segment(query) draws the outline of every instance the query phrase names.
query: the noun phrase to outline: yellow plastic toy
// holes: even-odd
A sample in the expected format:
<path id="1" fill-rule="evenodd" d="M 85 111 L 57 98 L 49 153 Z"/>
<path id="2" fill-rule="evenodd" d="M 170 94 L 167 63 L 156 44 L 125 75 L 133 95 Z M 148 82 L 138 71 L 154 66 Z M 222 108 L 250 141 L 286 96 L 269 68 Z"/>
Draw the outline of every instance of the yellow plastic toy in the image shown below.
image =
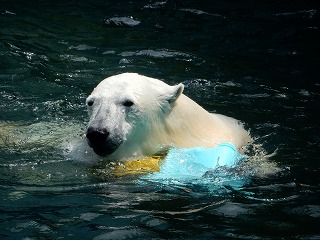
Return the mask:
<path id="1" fill-rule="evenodd" d="M 112 173 L 113 175 L 117 176 L 132 175 L 141 174 L 145 174 L 153 172 L 160 172 L 159 163 L 162 159 L 163 158 L 160 156 L 150 156 L 152 157 L 147 157 L 143 159 L 140 159 L 126 162 L 122 162 L 116 165 Z"/>
<path id="2" fill-rule="evenodd" d="M 159 172 L 160 170 L 159 164 L 164 158 L 164 156 L 152 156 L 141 159 L 124 162 L 112 162 L 104 166 L 93 169 L 95 175 L 96 174 L 100 176 L 109 176 L 118 177 L 134 175 L 142 175 L 154 172 Z"/>

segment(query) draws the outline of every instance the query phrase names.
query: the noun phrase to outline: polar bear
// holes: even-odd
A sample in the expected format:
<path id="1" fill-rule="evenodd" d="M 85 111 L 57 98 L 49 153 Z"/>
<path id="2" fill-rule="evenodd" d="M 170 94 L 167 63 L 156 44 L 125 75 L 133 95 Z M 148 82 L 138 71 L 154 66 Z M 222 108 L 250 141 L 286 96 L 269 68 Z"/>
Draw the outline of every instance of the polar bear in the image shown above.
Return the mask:
<path id="1" fill-rule="evenodd" d="M 159 80 L 134 73 L 123 73 L 105 79 L 98 84 L 86 101 L 90 119 L 86 131 L 86 137 L 88 144 L 96 154 L 111 160 L 129 160 L 153 155 L 161 150 L 172 146 L 180 148 L 189 148 L 201 146 L 207 148 L 214 147 L 222 142 L 229 142 L 233 144 L 239 149 L 250 141 L 250 136 L 239 121 L 223 115 L 210 113 L 182 93 L 184 88 L 183 84 L 171 86 Z"/>

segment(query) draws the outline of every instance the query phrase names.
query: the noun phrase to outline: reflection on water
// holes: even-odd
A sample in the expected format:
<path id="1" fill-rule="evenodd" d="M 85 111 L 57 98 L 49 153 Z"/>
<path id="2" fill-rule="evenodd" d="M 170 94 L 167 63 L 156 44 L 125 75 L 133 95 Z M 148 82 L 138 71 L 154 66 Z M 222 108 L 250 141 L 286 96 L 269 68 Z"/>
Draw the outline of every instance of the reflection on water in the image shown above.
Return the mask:
<path id="1" fill-rule="evenodd" d="M 317 53 L 319 38 L 319 9 L 316 1 L 265 2 L 245 1 L 238 2 L 166 1 L 113 2 L 97 1 L 66 1 L 55 4 L 50 1 L 2 1 L 0 9 L 0 150 L 1 239 L 56 239 L 60 238 L 77 239 L 179 238 L 190 239 L 269 239 L 273 238 L 318 239 L 319 235 L 319 141 L 319 57 Z M 221 183 L 208 175 L 205 183 L 191 182 L 162 184 L 142 181 L 138 176 L 100 176 L 92 166 L 70 160 L 67 148 L 62 147 L 74 138 L 81 139 L 87 119 L 84 103 L 86 97 L 102 78 L 123 72 L 136 72 L 163 80 L 170 84 L 184 82 L 186 94 L 210 111 L 224 114 L 242 120 L 254 138 L 254 144 L 247 149 L 251 157 L 246 164 L 252 168 L 237 169 L 234 174 L 249 173 L 249 180 L 240 188 Z M 88 157 L 77 155 L 76 159 L 81 160 Z"/>

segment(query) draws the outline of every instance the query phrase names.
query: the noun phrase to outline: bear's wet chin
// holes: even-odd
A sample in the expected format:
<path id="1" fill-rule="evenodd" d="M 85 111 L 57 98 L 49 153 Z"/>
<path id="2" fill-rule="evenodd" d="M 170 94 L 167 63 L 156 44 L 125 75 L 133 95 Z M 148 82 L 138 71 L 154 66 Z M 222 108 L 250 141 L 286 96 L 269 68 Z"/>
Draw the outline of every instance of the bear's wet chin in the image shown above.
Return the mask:
<path id="1" fill-rule="evenodd" d="M 105 146 L 93 147 L 93 151 L 98 155 L 102 157 L 104 157 L 111 154 L 115 151 L 116 151 L 116 149 L 118 148 L 114 147 L 111 148 L 106 145 Z"/>
<path id="2" fill-rule="evenodd" d="M 118 146 L 118 145 L 111 143 L 105 142 L 107 143 L 99 143 L 95 142 L 95 143 L 90 142 L 87 138 L 87 142 L 89 146 L 90 147 L 91 147 L 96 154 L 102 157 L 104 157 L 111 154 L 117 150 Z"/>

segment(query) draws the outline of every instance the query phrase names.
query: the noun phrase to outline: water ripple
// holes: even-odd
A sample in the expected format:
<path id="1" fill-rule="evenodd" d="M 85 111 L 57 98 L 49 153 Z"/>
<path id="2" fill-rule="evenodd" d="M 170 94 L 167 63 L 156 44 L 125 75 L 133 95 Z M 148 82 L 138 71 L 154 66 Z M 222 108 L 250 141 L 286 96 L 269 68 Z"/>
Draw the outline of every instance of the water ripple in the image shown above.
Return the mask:
<path id="1" fill-rule="evenodd" d="M 145 56 L 157 58 L 192 58 L 191 55 L 185 53 L 169 50 L 163 49 L 159 49 L 161 50 L 143 50 L 132 52 L 134 51 L 129 51 L 120 53 L 119 55 L 124 57 L 135 56 Z"/>
<path id="2" fill-rule="evenodd" d="M 133 27 L 139 25 L 141 22 L 137 20 L 133 19 L 133 17 L 111 17 L 113 18 L 106 19 L 104 22 L 105 24 L 110 26 L 125 27 Z"/>

